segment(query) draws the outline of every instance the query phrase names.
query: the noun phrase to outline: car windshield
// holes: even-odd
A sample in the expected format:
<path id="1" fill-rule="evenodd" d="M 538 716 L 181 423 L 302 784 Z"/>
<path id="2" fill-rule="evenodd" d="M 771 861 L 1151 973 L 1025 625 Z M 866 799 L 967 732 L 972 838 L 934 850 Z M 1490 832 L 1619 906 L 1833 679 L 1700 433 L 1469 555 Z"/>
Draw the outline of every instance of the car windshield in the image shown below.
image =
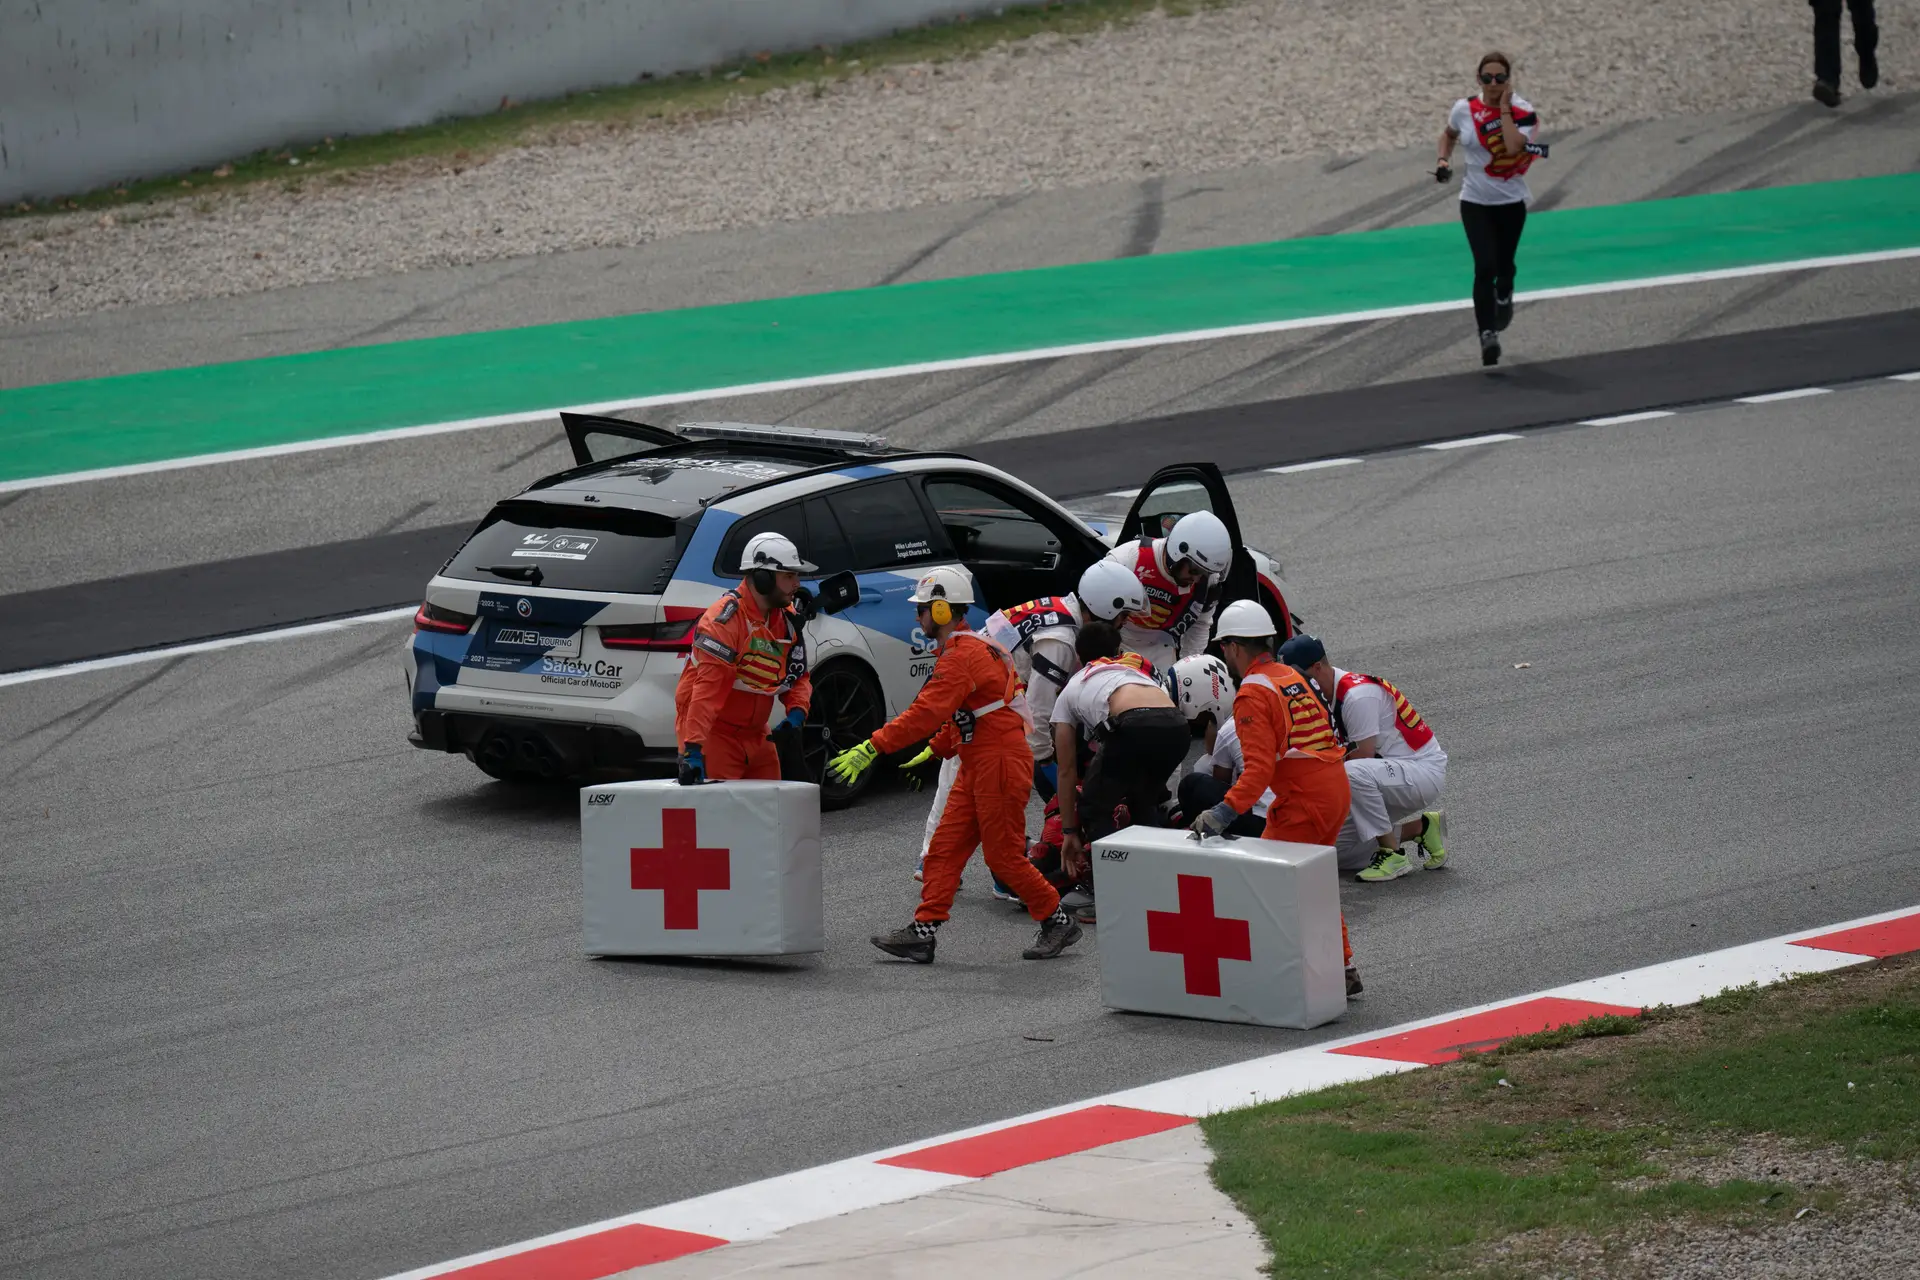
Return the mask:
<path id="1" fill-rule="evenodd" d="M 553 588 L 653 595 L 665 589 L 683 547 L 680 525 L 664 515 L 613 508 L 601 509 L 517 500 L 497 505 L 442 571 L 445 576 L 483 582 L 512 582 Z"/>

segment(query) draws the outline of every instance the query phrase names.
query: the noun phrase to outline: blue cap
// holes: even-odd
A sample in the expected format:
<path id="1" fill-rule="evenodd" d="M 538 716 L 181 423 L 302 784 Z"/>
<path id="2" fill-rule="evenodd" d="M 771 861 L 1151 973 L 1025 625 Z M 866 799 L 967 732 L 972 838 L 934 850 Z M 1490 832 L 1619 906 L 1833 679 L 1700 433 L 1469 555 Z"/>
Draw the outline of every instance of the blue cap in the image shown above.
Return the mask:
<path id="1" fill-rule="evenodd" d="M 1311 666 L 1326 659 L 1326 652 L 1323 643 L 1313 636 L 1302 633 L 1294 636 L 1283 643 L 1278 650 L 1278 656 L 1281 662 L 1303 672 Z"/>

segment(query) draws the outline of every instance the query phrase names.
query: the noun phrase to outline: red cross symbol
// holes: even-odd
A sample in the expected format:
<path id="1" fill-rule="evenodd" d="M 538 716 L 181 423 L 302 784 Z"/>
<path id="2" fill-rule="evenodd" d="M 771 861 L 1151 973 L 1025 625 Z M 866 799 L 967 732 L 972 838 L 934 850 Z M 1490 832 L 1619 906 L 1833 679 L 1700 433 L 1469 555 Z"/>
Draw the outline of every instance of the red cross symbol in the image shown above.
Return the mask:
<path id="1" fill-rule="evenodd" d="M 730 888 L 729 849 L 697 847 L 696 811 L 689 809 L 667 809 L 662 812 L 663 844 L 660 848 L 631 848 L 631 887 L 635 890 L 661 890 L 664 901 L 663 917 L 666 930 L 693 930 L 699 927 L 698 894 L 700 890 L 726 890 Z"/>
<path id="2" fill-rule="evenodd" d="M 1216 917 L 1214 913 L 1214 885 L 1211 877 L 1183 874 L 1177 875 L 1178 912 L 1147 911 L 1148 950 L 1183 955 L 1185 988 L 1188 994 L 1215 997 L 1221 996 L 1220 960 L 1251 961 L 1250 928 L 1248 920 Z"/>

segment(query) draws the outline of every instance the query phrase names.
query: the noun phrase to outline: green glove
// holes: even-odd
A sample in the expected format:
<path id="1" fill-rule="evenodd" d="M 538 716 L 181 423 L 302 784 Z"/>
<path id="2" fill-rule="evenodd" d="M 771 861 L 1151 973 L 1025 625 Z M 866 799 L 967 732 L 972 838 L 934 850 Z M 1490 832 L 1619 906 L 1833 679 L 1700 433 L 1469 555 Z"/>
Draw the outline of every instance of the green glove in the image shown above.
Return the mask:
<path id="1" fill-rule="evenodd" d="M 852 785 L 877 759 L 879 754 L 868 739 L 852 748 L 835 756 L 829 761 L 828 770 L 837 780 L 846 785 Z"/>
<path id="2" fill-rule="evenodd" d="M 926 747 L 900 767 L 909 785 L 915 791 L 923 790 L 927 779 L 916 770 L 934 759 L 931 747 Z"/>

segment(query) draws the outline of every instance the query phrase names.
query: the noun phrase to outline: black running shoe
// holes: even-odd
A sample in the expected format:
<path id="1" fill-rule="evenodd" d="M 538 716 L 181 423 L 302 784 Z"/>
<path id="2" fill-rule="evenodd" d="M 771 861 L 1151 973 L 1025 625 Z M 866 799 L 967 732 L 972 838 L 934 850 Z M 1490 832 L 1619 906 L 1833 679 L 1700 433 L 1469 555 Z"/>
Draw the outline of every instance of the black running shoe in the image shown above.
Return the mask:
<path id="1" fill-rule="evenodd" d="M 1498 363 L 1501 353 L 1501 346 L 1497 330 L 1489 329 L 1481 331 L 1480 338 L 1483 366 L 1492 366 Z"/>
<path id="2" fill-rule="evenodd" d="M 920 964 L 928 964 L 933 961 L 937 939 L 933 933 L 910 924 L 886 934 L 874 935 L 871 939 L 872 944 L 888 954 Z"/>
<path id="3" fill-rule="evenodd" d="M 1861 52 L 1859 56 L 1858 78 L 1862 89 L 1873 89 L 1878 84 L 1879 74 L 1876 52 Z"/>
<path id="4" fill-rule="evenodd" d="M 1054 916 L 1043 922 L 1032 945 L 1023 951 L 1023 958 L 1031 960 L 1055 958 L 1083 936 L 1080 926 L 1061 911 L 1056 911 Z"/>
<path id="5" fill-rule="evenodd" d="M 1818 101 L 1830 108 L 1837 108 L 1842 100 L 1841 95 L 1837 87 L 1820 80 L 1815 80 L 1811 95 Z"/>
<path id="6" fill-rule="evenodd" d="M 1504 296 L 1496 295 L 1495 302 L 1496 307 L 1495 328 L 1496 332 L 1504 332 L 1512 322 L 1514 307 L 1511 293 Z"/>
<path id="7" fill-rule="evenodd" d="M 1356 968 L 1348 967 L 1345 971 L 1346 994 L 1349 999 L 1359 995 L 1365 990 Z"/>

